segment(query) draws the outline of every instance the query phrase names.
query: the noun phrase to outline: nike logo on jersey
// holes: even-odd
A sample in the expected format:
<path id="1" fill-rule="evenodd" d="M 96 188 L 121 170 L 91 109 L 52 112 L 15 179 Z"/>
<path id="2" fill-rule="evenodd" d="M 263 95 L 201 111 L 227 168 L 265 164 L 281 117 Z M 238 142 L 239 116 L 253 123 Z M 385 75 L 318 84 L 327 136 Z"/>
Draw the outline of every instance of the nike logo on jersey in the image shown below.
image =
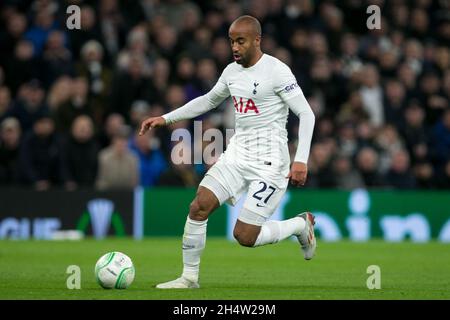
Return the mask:
<path id="1" fill-rule="evenodd" d="M 265 205 L 260 205 L 262 204 L 258 203 L 255 205 L 258 207 L 265 207 Z"/>

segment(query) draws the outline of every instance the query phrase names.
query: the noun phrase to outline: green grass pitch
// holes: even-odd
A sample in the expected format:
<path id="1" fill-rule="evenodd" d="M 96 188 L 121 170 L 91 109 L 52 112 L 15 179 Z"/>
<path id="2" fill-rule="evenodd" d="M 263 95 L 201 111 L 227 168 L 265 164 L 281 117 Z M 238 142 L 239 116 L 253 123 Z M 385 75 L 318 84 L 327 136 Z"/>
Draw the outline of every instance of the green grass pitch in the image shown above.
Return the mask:
<path id="1" fill-rule="evenodd" d="M 434 242 L 425 244 L 401 243 L 396 244 L 377 241 L 362 243 L 343 242 L 331 243 L 319 242 L 316 257 L 310 261 L 305 261 L 296 242 L 287 240 L 277 244 L 258 248 L 245 248 L 223 239 L 208 238 L 201 265 L 200 290 L 159 290 L 154 287 L 157 283 L 174 279 L 181 273 L 181 238 L 152 238 L 139 241 L 128 239 L 118 239 L 70 241 L 0 241 L 0 299 L 219 299 L 281 300 L 294 299 L 450 299 L 450 246 Z M 135 264 L 136 277 L 131 287 L 125 290 L 104 290 L 96 284 L 94 273 L 94 266 L 98 258 L 107 251 L 121 251 L 130 256 Z M 81 290 L 69 290 L 66 286 L 66 270 L 69 265 L 78 265 L 81 269 Z M 369 265 L 378 265 L 381 269 L 381 290 L 369 290 L 365 284 L 369 276 L 366 272 Z"/>

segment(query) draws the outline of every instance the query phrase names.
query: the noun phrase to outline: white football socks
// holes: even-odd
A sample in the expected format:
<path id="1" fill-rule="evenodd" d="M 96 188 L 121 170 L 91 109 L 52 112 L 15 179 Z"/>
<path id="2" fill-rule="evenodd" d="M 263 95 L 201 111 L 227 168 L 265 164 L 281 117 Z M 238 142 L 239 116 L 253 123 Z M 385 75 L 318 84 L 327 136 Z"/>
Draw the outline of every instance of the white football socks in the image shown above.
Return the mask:
<path id="1" fill-rule="evenodd" d="M 306 226 L 306 223 L 304 219 L 300 217 L 295 217 L 290 219 L 282 221 L 276 221 L 270 220 L 263 223 L 261 227 L 261 230 L 255 242 L 254 247 L 270 244 L 276 243 L 293 235 L 299 235 L 301 231 L 303 231 Z"/>
<path id="2" fill-rule="evenodd" d="M 206 239 L 207 221 L 209 220 L 199 221 L 193 220 L 188 217 L 185 225 L 183 239 L 182 243 L 183 259 L 183 272 L 182 276 L 187 279 L 193 282 L 198 282 L 200 259 L 202 253 L 205 247 Z"/>
<path id="3" fill-rule="evenodd" d="M 209 220 L 199 221 L 193 220 L 188 217 L 187 218 L 184 230 L 182 245 L 183 257 L 183 272 L 181 276 L 193 282 L 198 282 L 200 261 L 201 255 L 205 247 L 206 240 L 207 222 Z M 305 220 L 299 217 L 295 217 L 290 219 L 282 221 L 275 221 L 271 220 L 263 223 L 261 230 L 253 247 L 276 243 L 293 235 L 299 235 L 301 231 L 303 231 L 306 225 Z"/>

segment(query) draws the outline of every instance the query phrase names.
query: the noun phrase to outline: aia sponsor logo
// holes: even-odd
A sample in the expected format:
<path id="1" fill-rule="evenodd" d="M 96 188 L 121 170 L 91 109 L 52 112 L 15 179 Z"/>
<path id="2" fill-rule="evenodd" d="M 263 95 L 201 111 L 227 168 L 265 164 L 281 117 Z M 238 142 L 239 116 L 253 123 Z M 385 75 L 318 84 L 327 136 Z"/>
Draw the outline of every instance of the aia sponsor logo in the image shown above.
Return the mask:
<path id="1" fill-rule="evenodd" d="M 244 113 L 253 112 L 257 114 L 259 114 L 259 112 L 258 108 L 252 99 L 249 99 L 245 100 L 244 98 L 240 97 L 238 102 L 236 97 L 233 96 L 233 103 L 237 113 Z"/>

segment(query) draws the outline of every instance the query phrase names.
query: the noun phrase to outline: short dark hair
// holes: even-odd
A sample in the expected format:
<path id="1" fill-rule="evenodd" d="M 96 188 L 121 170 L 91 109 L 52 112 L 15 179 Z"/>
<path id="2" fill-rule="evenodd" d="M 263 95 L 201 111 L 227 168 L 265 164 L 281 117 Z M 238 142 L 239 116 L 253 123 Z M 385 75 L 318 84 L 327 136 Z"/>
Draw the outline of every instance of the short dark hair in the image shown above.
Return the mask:
<path id="1" fill-rule="evenodd" d="M 249 15 L 244 15 L 239 17 L 231 24 L 240 23 L 246 23 L 252 26 L 252 27 L 257 35 L 261 36 L 262 34 L 262 30 L 260 22 L 254 17 Z"/>

